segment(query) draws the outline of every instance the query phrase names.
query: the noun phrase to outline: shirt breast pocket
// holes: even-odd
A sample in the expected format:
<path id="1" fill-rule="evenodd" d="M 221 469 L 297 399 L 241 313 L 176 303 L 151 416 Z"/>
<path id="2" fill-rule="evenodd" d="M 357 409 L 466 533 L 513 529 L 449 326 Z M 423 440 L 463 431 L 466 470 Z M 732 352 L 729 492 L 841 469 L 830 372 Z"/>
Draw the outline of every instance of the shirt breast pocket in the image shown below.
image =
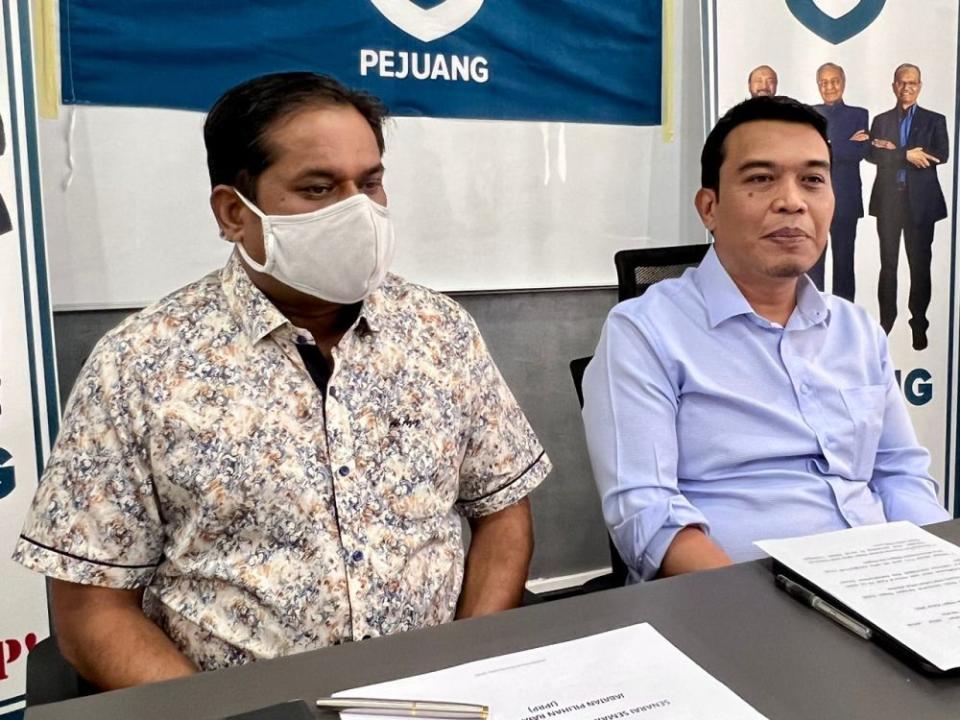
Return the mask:
<path id="1" fill-rule="evenodd" d="M 384 481 L 389 487 L 388 497 L 391 508 L 400 518 L 424 518 L 447 514 L 456 497 L 456 468 L 450 462 L 451 444 L 444 429 L 422 406 L 419 411 L 392 413 L 385 418 L 381 452 Z"/>
<path id="2" fill-rule="evenodd" d="M 856 387 L 840 390 L 849 419 L 853 426 L 853 449 L 851 473 L 852 479 L 869 480 L 872 476 L 876 453 L 883 428 L 883 423 L 887 386 L 882 384 Z"/>

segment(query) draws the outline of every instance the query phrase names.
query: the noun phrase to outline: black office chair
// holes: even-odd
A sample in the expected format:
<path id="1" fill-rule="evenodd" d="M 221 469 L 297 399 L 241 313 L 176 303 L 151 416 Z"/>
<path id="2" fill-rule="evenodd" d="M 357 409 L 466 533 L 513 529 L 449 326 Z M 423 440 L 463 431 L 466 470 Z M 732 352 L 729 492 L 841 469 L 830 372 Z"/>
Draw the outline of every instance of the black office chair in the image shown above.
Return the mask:
<path id="1" fill-rule="evenodd" d="M 27 657 L 26 702 L 27 707 L 43 704 L 62 701 L 94 694 L 100 692 L 99 688 L 84 680 L 61 654 L 54 637 L 50 636 L 35 645 Z"/>
<path id="2" fill-rule="evenodd" d="M 700 263 L 710 246 L 709 244 L 689 245 L 623 250 L 616 253 L 614 259 L 618 277 L 618 300 L 622 301 L 642 295 L 651 285 L 663 279 L 679 277 L 687 269 Z"/>

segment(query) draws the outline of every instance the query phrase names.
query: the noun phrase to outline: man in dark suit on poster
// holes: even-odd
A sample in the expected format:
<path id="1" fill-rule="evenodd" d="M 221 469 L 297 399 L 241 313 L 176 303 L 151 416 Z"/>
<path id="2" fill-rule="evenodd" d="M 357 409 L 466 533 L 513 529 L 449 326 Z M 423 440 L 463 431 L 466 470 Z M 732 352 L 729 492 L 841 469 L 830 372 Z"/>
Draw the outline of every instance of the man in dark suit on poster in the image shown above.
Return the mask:
<path id="1" fill-rule="evenodd" d="M 867 159 L 878 167 L 870 201 L 869 213 L 876 217 L 880 245 L 881 265 L 878 287 L 881 325 L 889 335 L 897 316 L 897 272 L 900 236 L 903 235 L 910 272 L 909 308 L 914 350 L 927 348 L 927 329 L 929 324 L 926 314 L 931 298 L 931 258 L 935 223 L 947 217 L 947 208 L 937 173 L 937 166 L 949 160 L 949 142 L 944 115 L 919 107 L 916 102 L 922 88 L 920 68 L 906 62 L 896 69 L 892 87 L 897 100 L 896 107 L 877 116 L 870 130 L 871 144 Z"/>
<path id="2" fill-rule="evenodd" d="M 867 129 L 869 125 L 868 111 L 864 108 L 849 106 L 844 103 L 845 73 L 842 67 L 833 63 L 826 63 L 817 70 L 817 84 L 823 103 L 813 107 L 827 119 L 828 135 L 832 149 L 831 179 L 836 203 L 830 230 L 830 243 L 832 255 L 832 294 L 853 302 L 855 293 L 855 241 L 858 221 L 863 215 L 862 188 L 860 173 L 860 164 L 867 154 L 869 147 Z M 825 253 L 808 272 L 818 289 L 824 290 Z"/>

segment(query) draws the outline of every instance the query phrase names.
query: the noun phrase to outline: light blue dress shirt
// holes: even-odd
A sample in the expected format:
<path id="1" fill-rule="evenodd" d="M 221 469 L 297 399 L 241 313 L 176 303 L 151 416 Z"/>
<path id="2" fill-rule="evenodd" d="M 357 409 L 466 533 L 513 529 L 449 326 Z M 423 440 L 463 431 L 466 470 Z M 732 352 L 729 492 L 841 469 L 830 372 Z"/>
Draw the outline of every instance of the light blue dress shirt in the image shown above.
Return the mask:
<path id="1" fill-rule="evenodd" d="M 635 580 L 654 577 L 675 534 L 686 525 L 700 525 L 736 562 L 763 556 L 752 541 L 824 532 L 866 524 L 905 519 L 921 525 L 950 518 L 936 497 L 936 484 L 928 473 L 930 454 L 919 445 L 896 382 L 884 332 L 863 309 L 840 298 L 820 294 L 806 275 L 800 279 L 796 308 L 784 328 L 755 314 L 711 248 L 700 266 L 675 279 L 658 282 L 641 297 L 617 305 L 607 318 L 595 356 L 584 373 L 584 420 L 588 447 L 607 525 Z"/>
<path id="2" fill-rule="evenodd" d="M 900 148 L 907 148 L 908 140 L 912 125 L 912 121 L 916 113 L 916 104 L 914 104 L 904 113 L 900 120 L 899 132 Z M 897 182 L 901 185 L 906 185 L 907 181 L 907 173 L 905 169 L 897 170 Z"/>

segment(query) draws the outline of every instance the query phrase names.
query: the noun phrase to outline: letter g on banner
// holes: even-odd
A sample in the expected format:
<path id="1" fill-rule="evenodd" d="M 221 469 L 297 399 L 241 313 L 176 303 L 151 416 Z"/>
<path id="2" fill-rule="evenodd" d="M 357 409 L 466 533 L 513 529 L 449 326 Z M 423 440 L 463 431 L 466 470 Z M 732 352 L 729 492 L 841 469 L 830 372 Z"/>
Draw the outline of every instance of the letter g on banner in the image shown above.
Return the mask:
<path id="1" fill-rule="evenodd" d="M 836 18 L 830 16 L 817 6 L 816 0 L 786 0 L 787 7 L 797 20 L 815 34 L 833 44 L 837 45 L 860 33 L 876 20 L 885 5 L 886 0 L 861 0 L 853 9 L 841 16 Z"/>
<path id="2" fill-rule="evenodd" d="M 444 0 L 426 8 L 419 5 L 416 0 L 369 0 L 373 5 L 392 23 L 405 32 L 424 42 L 430 42 L 456 31 L 472 19 L 483 5 L 484 0 Z M 424 0 L 419 0 L 421 4 L 430 4 Z"/>
<path id="3" fill-rule="evenodd" d="M 15 470 L 13 466 L 7 466 L 6 463 L 13 458 L 8 451 L 0 446 L 0 499 L 4 498 L 14 490 L 16 485 L 15 480 Z"/>

